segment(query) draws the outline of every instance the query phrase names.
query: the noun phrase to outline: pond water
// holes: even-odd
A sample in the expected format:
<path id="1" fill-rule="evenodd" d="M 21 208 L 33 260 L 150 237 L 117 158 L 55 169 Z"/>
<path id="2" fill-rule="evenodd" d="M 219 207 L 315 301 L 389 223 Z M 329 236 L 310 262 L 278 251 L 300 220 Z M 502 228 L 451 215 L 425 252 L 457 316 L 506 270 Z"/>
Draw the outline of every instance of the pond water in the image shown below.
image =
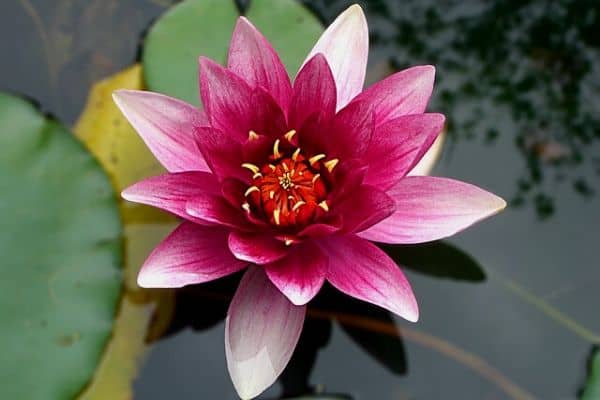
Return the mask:
<path id="1" fill-rule="evenodd" d="M 429 109 L 446 114 L 449 124 L 444 152 L 433 174 L 475 183 L 511 201 L 505 212 L 442 243 L 416 248 L 387 248 L 399 263 L 408 265 L 407 274 L 419 301 L 421 318 L 417 325 L 392 318 L 373 307 L 361 305 L 327 290 L 315 301 L 295 358 L 279 383 L 264 394 L 263 398 L 279 398 L 282 389 L 290 396 L 313 390 L 340 396 L 334 399 L 575 399 L 586 379 L 586 361 L 600 339 L 600 270 L 597 257 L 600 220 L 598 196 L 600 167 L 600 4 L 596 1 L 575 0 L 518 2 L 505 0 L 432 1 L 363 0 L 371 31 L 370 77 L 379 77 L 405 66 L 427 63 L 437 65 L 436 89 Z M 36 99 L 44 110 L 71 124 L 78 117 L 91 83 L 134 63 L 140 39 L 150 23 L 172 3 L 166 0 L 107 1 L 15 0 L 0 4 L 0 87 Z M 236 399 L 227 373 L 223 345 L 223 320 L 228 298 L 239 276 L 204 287 L 180 290 L 177 297 L 176 317 L 167 335 L 154 343 L 134 383 L 135 399 Z M 352 2 L 307 0 L 302 1 L 326 23 Z M 56 28 L 41 36 L 43 24 Z"/>

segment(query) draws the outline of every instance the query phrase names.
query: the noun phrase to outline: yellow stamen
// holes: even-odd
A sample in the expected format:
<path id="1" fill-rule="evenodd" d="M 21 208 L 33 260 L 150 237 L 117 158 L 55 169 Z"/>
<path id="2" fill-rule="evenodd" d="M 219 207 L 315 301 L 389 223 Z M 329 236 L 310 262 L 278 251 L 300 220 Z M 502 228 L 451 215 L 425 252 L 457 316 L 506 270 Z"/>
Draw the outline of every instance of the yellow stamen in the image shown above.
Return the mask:
<path id="1" fill-rule="evenodd" d="M 257 172 L 257 173 L 253 175 L 253 179 L 261 178 L 264 176 L 259 172 Z"/>
<path id="2" fill-rule="evenodd" d="M 269 193 L 269 198 L 272 199 L 274 198 L 275 193 L 272 189 Z"/>
<path id="3" fill-rule="evenodd" d="M 278 138 L 274 143 L 273 148 L 273 154 L 276 159 L 281 158 L 282 155 L 281 154 L 279 151 L 279 147 L 280 141 Z"/>
<path id="4" fill-rule="evenodd" d="M 338 163 L 339 161 L 339 159 L 332 159 L 324 163 L 325 167 L 330 171 L 328 172 L 332 172 L 332 171 Z"/>
<path id="5" fill-rule="evenodd" d="M 249 134 L 248 140 L 255 140 L 259 138 L 259 136 L 255 131 L 251 130 L 250 129 Z"/>
<path id="6" fill-rule="evenodd" d="M 292 211 L 295 211 L 299 209 L 302 205 L 306 204 L 306 202 L 304 201 L 299 201 L 292 207 Z"/>
<path id="7" fill-rule="evenodd" d="M 249 203 L 246 202 L 242 204 L 242 208 L 247 212 L 250 212 L 250 207 Z"/>
<path id="8" fill-rule="evenodd" d="M 309 162 L 312 166 L 320 160 L 326 157 L 325 154 L 317 154 L 309 159 Z"/>
<path id="9" fill-rule="evenodd" d="M 328 212 L 329 210 L 328 204 L 327 204 L 326 200 L 324 200 L 317 205 L 325 211 Z"/>
<path id="10" fill-rule="evenodd" d="M 280 225 L 280 213 L 282 211 L 278 208 L 277 208 L 273 211 L 273 215 L 274 221 L 276 225 Z"/>
<path id="11" fill-rule="evenodd" d="M 252 193 L 252 192 L 256 191 L 260 192 L 260 189 L 256 186 L 250 186 L 246 191 L 244 195 L 246 197 Z"/>
<path id="12" fill-rule="evenodd" d="M 313 176 L 312 180 L 313 186 L 315 182 L 320 178 L 320 174 L 317 174 Z"/>
<path id="13" fill-rule="evenodd" d="M 250 163 L 243 163 L 241 166 L 244 168 L 248 169 L 255 174 L 259 172 L 260 168 L 255 165 Z"/>
<path id="14" fill-rule="evenodd" d="M 277 170 L 276 169 L 275 165 L 271 164 L 268 164 L 269 168 L 273 171 Z"/>
<path id="15" fill-rule="evenodd" d="M 294 152 L 292 156 L 292 160 L 295 161 L 297 161 L 297 159 L 301 151 L 300 147 L 299 149 L 298 147 Z"/>
<path id="16" fill-rule="evenodd" d="M 296 130 L 293 130 L 293 129 L 289 131 L 283 136 L 289 141 L 287 142 L 291 142 L 291 141 L 293 137 L 296 133 Z"/>

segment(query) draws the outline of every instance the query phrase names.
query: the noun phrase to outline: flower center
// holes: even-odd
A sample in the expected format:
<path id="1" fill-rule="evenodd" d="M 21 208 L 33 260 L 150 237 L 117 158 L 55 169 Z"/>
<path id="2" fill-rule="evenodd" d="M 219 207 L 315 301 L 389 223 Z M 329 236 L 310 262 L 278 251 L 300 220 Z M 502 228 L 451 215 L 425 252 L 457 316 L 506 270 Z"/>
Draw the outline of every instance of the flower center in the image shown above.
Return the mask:
<path id="1" fill-rule="evenodd" d="M 295 133 L 283 135 L 287 139 L 282 146 L 280 139 L 276 140 L 273 146 L 273 151 L 265 164 L 260 167 L 253 164 L 245 163 L 241 166 L 248 169 L 253 173 L 252 184 L 244 193 L 248 201 L 242 205 L 246 211 L 262 218 L 275 226 L 283 228 L 303 226 L 313 221 L 319 216 L 330 210 L 327 200 L 328 186 L 321 175 L 322 171 L 330 172 L 337 163 L 337 159 L 324 162 L 325 155 L 319 154 L 307 158 L 298 147 L 292 145 L 290 138 Z M 285 147 L 282 151 L 279 147 Z"/>

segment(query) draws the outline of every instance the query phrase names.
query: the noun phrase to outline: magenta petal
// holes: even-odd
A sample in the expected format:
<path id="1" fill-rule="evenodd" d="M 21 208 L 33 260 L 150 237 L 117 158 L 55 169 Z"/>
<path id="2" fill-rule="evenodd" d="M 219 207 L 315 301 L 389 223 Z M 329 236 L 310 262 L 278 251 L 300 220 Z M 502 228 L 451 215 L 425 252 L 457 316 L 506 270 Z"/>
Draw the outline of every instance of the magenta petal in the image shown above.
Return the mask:
<path id="1" fill-rule="evenodd" d="M 318 53 L 322 53 L 326 58 L 333 74 L 337 89 L 337 109 L 340 109 L 350 102 L 363 88 L 368 56 L 369 40 L 369 33 L 366 18 L 360 6 L 352 5 L 337 17 L 335 21 L 327 28 L 307 57 L 305 63 Z"/>
<path id="2" fill-rule="evenodd" d="M 440 114 L 417 114 L 399 117 L 382 124 L 376 128 L 366 155 L 369 163 L 369 169 L 365 179 L 366 183 L 384 190 L 388 189 L 406 175 L 418 162 L 430 147 L 442 129 L 446 118 Z"/>
<path id="3" fill-rule="evenodd" d="M 236 258 L 257 264 L 266 264 L 280 259 L 287 255 L 290 249 L 282 241 L 275 239 L 272 235 L 266 234 L 252 234 L 233 231 L 229 236 L 229 248 Z"/>
<path id="4" fill-rule="evenodd" d="M 296 305 L 304 305 L 316 295 L 322 286 L 324 282 L 328 264 L 328 259 L 321 249 L 311 242 L 305 242 L 292 246 L 294 247 L 287 257 L 269 264 L 265 265 L 265 270 L 270 280 L 290 301 Z"/>
<path id="5" fill-rule="evenodd" d="M 294 83 L 293 95 L 289 110 L 289 126 L 298 129 L 302 126 L 305 120 L 310 116 L 314 114 L 321 114 L 327 117 L 333 116 L 336 110 L 336 85 L 331 71 L 323 54 L 317 54 L 304 65 L 299 72 Z"/>
<path id="6" fill-rule="evenodd" d="M 289 361 L 299 339 L 306 312 L 306 306 L 294 306 L 268 279 L 261 267 L 250 267 L 242 279 L 230 305 L 225 325 L 225 347 L 228 369 L 238 395 L 243 399 L 250 399 L 257 396 L 274 383 Z"/>
<path id="7" fill-rule="evenodd" d="M 229 250 L 227 244 L 228 230 L 223 228 L 202 226 L 189 222 L 183 222 L 165 239 L 155 248 L 145 262 L 138 276 L 138 284 L 143 287 L 153 288 L 181 287 L 186 285 L 207 282 L 237 272 L 249 264 L 236 259 Z"/>
<path id="8" fill-rule="evenodd" d="M 419 114 L 424 112 L 432 92 L 434 83 L 435 69 L 433 66 L 417 66 L 398 72 L 387 78 L 371 86 L 360 94 L 355 101 L 364 101 L 370 103 L 376 115 L 376 121 L 378 125 L 384 123 L 389 120 L 405 115 L 414 114 Z"/>
<path id="9" fill-rule="evenodd" d="M 210 170 L 222 180 L 226 178 L 234 178 L 249 182 L 251 175 L 248 171 L 241 167 L 243 161 L 242 152 L 242 145 L 220 130 L 208 127 L 201 128 L 196 132 L 195 137 L 197 144 L 205 158 Z"/>
<path id="10" fill-rule="evenodd" d="M 324 243 L 324 248 L 329 256 L 329 268 L 327 278 L 332 285 L 341 291 L 355 298 L 366 301 L 384 308 L 410 321 L 414 322 L 418 320 L 418 306 L 410 285 L 400 268 L 381 250 L 374 245 L 353 235 L 332 237 Z"/>
<path id="11" fill-rule="evenodd" d="M 365 185 L 361 185 L 352 196 L 348 197 L 343 201 L 333 207 L 332 212 L 341 216 L 343 220 L 343 227 L 342 232 L 347 233 L 359 232 L 364 230 L 383 220 L 393 214 L 395 210 L 395 203 L 393 199 L 385 193 L 371 186 Z"/>
<path id="12" fill-rule="evenodd" d="M 497 196 L 473 185 L 446 178 L 419 176 L 410 176 L 402 179 L 386 193 L 396 201 L 396 211 L 388 218 L 358 235 L 363 238 L 379 242 L 405 244 L 426 242 L 436 240 L 450 236 L 485 218 L 495 214 L 502 210 L 507 205 L 504 200 Z"/>
<path id="13" fill-rule="evenodd" d="M 113 99 L 122 112 L 141 137 L 148 147 L 165 168 L 170 172 L 191 171 L 210 171 L 194 142 L 193 135 L 197 128 L 208 125 L 208 121 L 203 111 L 187 103 L 161 94 L 146 91 L 126 90 L 119 90 L 113 93 Z"/>
<path id="14" fill-rule="evenodd" d="M 267 90 L 285 110 L 289 102 L 292 90 L 290 81 L 284 65 L 276 52 L 264 36 L 244 17 L 240 17 L 235 28 L 230 45 L 228 57 L 228 68 L 240 77 L 244 78 L 251 87 L 260 86 Z"/>
<path id="15" fill-rule="evenodd" d="M 216 195 L 208 193 L 202 193 L 189 200 L 186 204 L 186 212 L 192 216 L 208 222 L 210 222 L 225 226 L 242 230 L 251 230 L 252 226 L 245 217 L 242 208 L 237 209 L 230 205 L 220 194 Z"/>
<path id="16" fill-rule="evenodd" d="M 370 144 L 375 126 L 375 121 L 374 116 L 369 105 L 362 102 L 353 102 L 338 112 L 333 121 L 329 132 L 320 134 L 328 140 L 325 151 L 341 159 L 358 158 L 362 158 Z"/>
<path id="17" fill-rule="evenodd" d="M 122 197 L 127 200 L 160 208 L 183 218 L 198 222 L 199 220 L 190 216 L 186 211 L 186 204 L 188 200 L 206 193 L 211 194 L 218 194 L 219 185 L 215 176 L 209 173 L 197 171 L 185 172 L 166 174 L 149 178 L 139 182 L 129 187 L 122 192 Z"/>
<path id="18" fill-rule="evenodd" d="M 248 139 L 250 130 L 269 136 L 281 135 L 286 127 L 283 111 L 272 97 L 261 87 L 251 88 L 242 78 L 211 60 L 201 56 L 200 61 L 200 90 L 203 103 L 212 127 L 224 132 L 237 142 L 243 143 Z"/>

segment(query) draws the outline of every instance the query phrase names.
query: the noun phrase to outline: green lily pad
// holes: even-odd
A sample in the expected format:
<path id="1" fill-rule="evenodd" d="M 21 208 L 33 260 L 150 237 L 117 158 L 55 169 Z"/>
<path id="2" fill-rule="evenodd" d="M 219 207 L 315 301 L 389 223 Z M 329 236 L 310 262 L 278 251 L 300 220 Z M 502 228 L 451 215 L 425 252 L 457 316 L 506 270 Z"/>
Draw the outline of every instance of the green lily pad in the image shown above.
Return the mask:
<path id="1" fill-rule="evenodd" d="M 198 106 L 199 100 L 197 79 L 198 75 L 198 56 L 203 55 L 225 64 L 232 31 L 239 13 L 234 0 L 185 0 L 165 13 L 150 29 L 144 43 L 142 59 L 147 87 L 151 90 L 182 99 Z M 295 0 L 252 0 L 247 12 L 248 17 L 274 44 L 289 72 L 293 76 L 322 31 L 322 27 L 318 20 L 304 7 Z"/>
<path id="2" fill-rule="evenodd" d="M 28 103 L 16 97 L 0 93 L 0 219 L 0 252 L 2 259 L 0 266 L 0 342 L 3 350 L 0 360 L 0 399 L 70 399 L 81 391 L 91 377 L 112 329 L 112 323 L 120 291 L 121 229 L 115 194 L 108 179 L 97 162 L 67 130 L 55 121 L 47 119 Z"/>

